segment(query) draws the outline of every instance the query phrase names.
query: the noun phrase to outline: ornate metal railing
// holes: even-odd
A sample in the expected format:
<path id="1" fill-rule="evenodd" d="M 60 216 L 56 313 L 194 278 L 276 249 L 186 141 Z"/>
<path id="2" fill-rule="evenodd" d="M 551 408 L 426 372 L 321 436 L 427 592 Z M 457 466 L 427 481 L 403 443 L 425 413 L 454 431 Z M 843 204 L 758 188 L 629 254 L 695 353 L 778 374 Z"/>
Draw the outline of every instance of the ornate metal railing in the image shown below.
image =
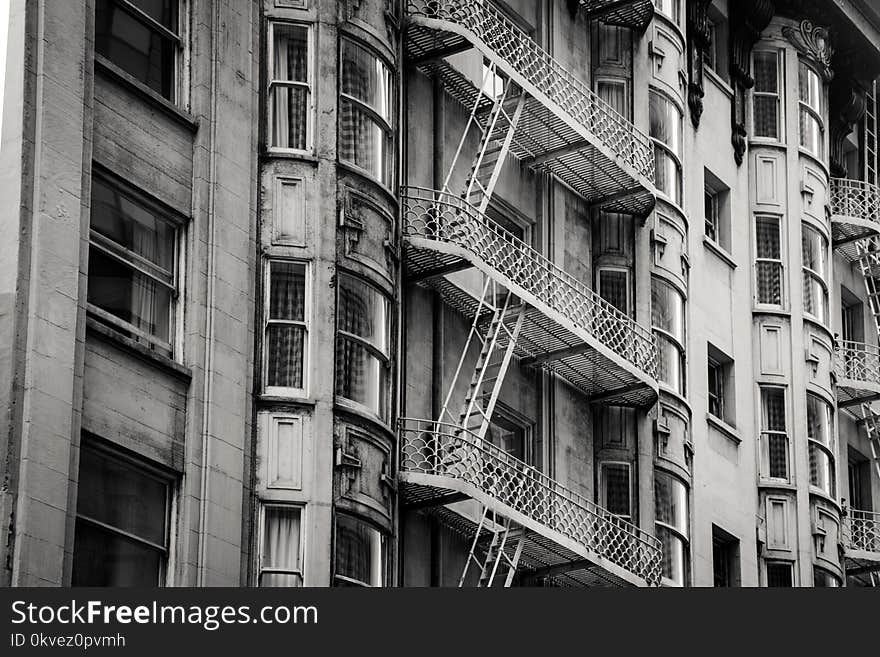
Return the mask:
<path id="1" fill-rule="evenodd" d="M 838 378 L 880 385 L 880 348 L 863 343 L 850 341 L 840 341 L 837 349 L 835 369 Z"/>
<path id="2" fill-rule="evenodd" d="M 832 217 L 841 219 L 850 218 L 865 221 L 878 222 L 878 231 L 880 231 L 880 189 L 875 185 L 862 181 L 837 178 L 832 178 L 830 182 L 830 206 Z"/>
<path id="3" fill-rule="evenodd" d="M 418 187 L 405 187 L 401 189 L 405 235 L 457 246 L 533 298 L 530 302 L 541 311 L 557 313 L 601 343 L 620 357 L 656 379 L 659 359 L 659 349 L 654 334 L 627 316 L 571 275 L 480 213 L 466 201 L 450 193 Z"/>
<path id="4" fill-rule="evenodd" d="M 407 11 L 409 15 L 440 21 L 455 26 L 457 32 L 464 33 L 469 41 L 482 44 L 502 61 L 516 82 L 522 86 L 553 112 L 566 114 L 573 123 L 602 143 L 610 154 L 626 163 L 636 172 L 652 184 L 654 180 L 654 155 L 650 139 L 561 65 L 488 0 L 407 0 Z"/>
<path id="5" fill-rule="evenodd" d="M 845 547 L 852 550 L 880 553 L 880 513 L 853 509 L 849 509 L 843 520 L 843 535 Z"/>
<path id="6" fill-rule="evenodd" d="M 504 506 L 585 547 L 591 552 L 643 579 L 650 585 L 659 585 L 661 577 L 661 545 L 658 539 L 565 487 L 522 461 L 459 426 L 427 420 L 400 418 L 401 472 L 413 472 L 462 481 L 494 499 Z"/>
<path id="7" fill-rule="evenodd" d="M 613 25 L 619 25 L 639 29 L 644 28 L 650 21 L 654 13 L 654 0 L 630 0 L 626 3 L 619 0 L 577 0 L 581 9 L 589 19 L 601 18 L 603 22 Z"/>

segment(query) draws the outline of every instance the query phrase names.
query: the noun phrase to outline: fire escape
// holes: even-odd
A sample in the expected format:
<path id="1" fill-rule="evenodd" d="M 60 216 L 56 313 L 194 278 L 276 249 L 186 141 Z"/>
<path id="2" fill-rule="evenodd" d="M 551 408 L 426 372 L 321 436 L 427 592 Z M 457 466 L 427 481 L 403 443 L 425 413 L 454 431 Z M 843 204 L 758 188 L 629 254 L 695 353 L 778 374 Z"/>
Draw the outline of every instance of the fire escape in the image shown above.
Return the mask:
<path id="1" fill-rule="evenodd" d="M 477 582 L 479 586 L 511 585 L 515 579 L 575 585 L 607 584 L 658 585 L 662 560 L 657 539 L 570 490 L 489 442 L 486 436 L 505 376 L 513 362 L 554 372 L 595 401 L 638 407 L 650 406 L 656 400 L 658 351 L 653 335 L 545 257 L 487 218 L 489 203 L 508 155 L 535 172 L 553 175 L 595 207 L 644 217 L 653 208 L 653 153 L 648 138 L 577 80 L 488 0 L 408 0 L 405 32 L 407 57 L 425 73 L 440 81 L 448 95 L 462 106 L 469 115 L 441 190 L 410 186 L 401 190 L 406 267 L 409 280 L 438 292 L 447 304 L 469 319 L 470 329 L 438 418 L 434 420 L 400 419 L 401 497 L 407 508 L 428 511 L 470 540 L 470 551 L 459 583 Z M 602 10 L 609 21 L 637 20 L 644 12 L 627 13 L 650 2 L 580 2 L 582 10 Z M 473 48 L 485 61 L 482 83 L 475 84 L 448 59 Z M 482 276 L 481 294 L 473 294 L 455 274 L 473 268 Z M 463 185 L 455 184 L 456 163 L 471 161 Z"/>
<path id="2" fill-rule="evenodd" d="M 836 178 L 831 180 L 830 199 L 833 243 L 836 250 L 858 267 L 865 289 L 877 336 L 880 341 L 880 189 L 872 182 Z M 880 478 L 880 416 L 874 405 L 880 398 L 880 348 L 871 344 L 843 340 L 838 346 L 836 367 L 838 406 L 858 419 L 866 434 L 876 474 Z M 843 528 L 846 573 L 849 578 L 874 587 L 880 585 L 880 513 L 857 509 L 848 509 Z M 869 98 L 868 133 L 866 143 L 876 145 L 876 117 L 872 114 L 876 105 L 873 98 Z M 876 175 L 869 166 L 867 179 L 876 181 Z"/>

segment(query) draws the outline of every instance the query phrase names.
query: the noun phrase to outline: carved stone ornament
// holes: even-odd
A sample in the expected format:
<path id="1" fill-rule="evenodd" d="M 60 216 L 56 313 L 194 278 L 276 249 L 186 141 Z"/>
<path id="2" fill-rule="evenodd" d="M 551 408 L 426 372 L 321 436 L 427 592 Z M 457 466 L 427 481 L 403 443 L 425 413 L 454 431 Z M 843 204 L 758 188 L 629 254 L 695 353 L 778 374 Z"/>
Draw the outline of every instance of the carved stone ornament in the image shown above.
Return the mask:
<path id="1" fill-rule="evenodd" d="M 826 28 L 814 25 L 810 20 L 802 20 L 798 29 L 787 26 L 783 27 L 782 33 L 802 55 L 813 61 L 818 67 L 823 79 L 827 82 L 833 78 L 833 72 L 831 68 L 831 60 L 834 52 L 830 42 L 830 34 Z"/>

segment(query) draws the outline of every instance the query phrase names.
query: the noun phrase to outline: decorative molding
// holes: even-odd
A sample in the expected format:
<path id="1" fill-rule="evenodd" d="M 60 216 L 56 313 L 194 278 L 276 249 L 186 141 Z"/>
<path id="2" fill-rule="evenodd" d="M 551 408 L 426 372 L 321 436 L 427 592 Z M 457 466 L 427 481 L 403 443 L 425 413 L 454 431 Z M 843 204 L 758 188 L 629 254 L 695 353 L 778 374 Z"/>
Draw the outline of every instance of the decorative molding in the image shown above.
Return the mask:
<path id="1" fill-rule="evenodd" d="M 760 38 L 763 31 L 769 24 L 775 12 L 774 0 L 741 0 L 729 4 L 730 10 L 729 20 L 730 30 L 730 74 L 733 93 L 731 118 L 732 138 L 735 160 L 738 166 L 742 164 L 747 146 L 746 111 L 746 92 L 755 84 L 750 72 L 751 68 L 750 63 L 752 49 Z"/>
<path id="2" fill-rule="evenodd" d="M 798 29 L 788 26 L 782 27 L 782 33 L 802 55 L 815 63 L 819 69 L 821 75 L 826 82 L 833 80 L 833 72 L 831 68 L 831 61 L 834 51 L 830 41 L 830 34 L 827 28 L 815 25 L 811 20 L 802 20 Z"/>
<path id="3" fill-rule="evenodd" d="M 687 97 L 691 120 L 694 128 L 698 129 L 703 111 L 704 83 L 704 66 L 705 56 L 709 48 L 712 47 L 709 26 L 708 10 L 711 0 L 688 0 L 687 9 L 688 63 Z"/>
<path id="4" fill-rule="evenodd" d="M 865 114 L 867 107 L 867 88 L 858 80 L 838 75 L 832 83 L 830 90 L 829 103 L 831 110 L 829 118 L 830 158 L 831 176 L 839 178 L 849 178 L 846 166 L 843 157 L 843 146 L 847 137 L 852 131 L 855 124 L 861 121 Z"/>

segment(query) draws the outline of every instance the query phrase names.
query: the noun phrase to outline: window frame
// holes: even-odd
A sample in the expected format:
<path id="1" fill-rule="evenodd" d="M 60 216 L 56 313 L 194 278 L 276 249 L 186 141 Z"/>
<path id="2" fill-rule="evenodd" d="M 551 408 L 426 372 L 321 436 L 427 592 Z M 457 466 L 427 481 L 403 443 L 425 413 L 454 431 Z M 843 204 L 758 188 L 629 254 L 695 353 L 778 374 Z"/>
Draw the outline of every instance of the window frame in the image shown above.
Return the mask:
<path id="1" fill-rule="evenodd" d="M 611 265 L 602 265 L 596 268 L 595 289 L 597 294 L 608 303 L 615 307 L 602 293 L 602 274 L 606 272 L 623 273 L 625 276 L 625 309 L 616 308 L 626 315 L 631 317 L 632 311 L 631 271 L 628 267 Z"/>
<path id="2" fill-rule="evenodd" d="M 805 396 L 808 409 L 811 397 L 824 406 L 829 412 L 828 418 L 829 422 L 828 431 L 829 442 L 827 445 L 817 438 L 811 435 L 811 427 L 808 413 L 806 418 L 807 422 L 807 429 L 806 433 L 808 445 L 808 456 L 810 471 L 810 479 L 809 484 L 812 489 L 831 499 L 837 499 L 838 476 L 835 454 L 837 448 L 835 438 L 835 420 L 834 405 L 830 403 L 822 396 L 808 390 Z M 814 483 L 813 478 L 814 459 L 813 452 L 814 448 L 820 450 L 828 460 L 830 472 L 829 490 L 825 490 L 820 486 Z"/>
<path id="3" fill-rule="evenodd" d="M 279 153 L 295 155 L 310 155 L 314 153 L 315 114 L 316 108 L 314 88 L 315 54 L 315 47 L 314 27 L 312 23 L 292 20 L 272 18 L 268 21 L 267 32 L 266 120 L 266 138 L 267 150 L 271 153 Z M 277 87 L 306 89 L 307 98 L 306 125 L 304 126 L 306 134 L 306 145 L 304 149 L 279 146 L 273 144 L 273 130 L 272 126 L 274 115 L 273 91 Z M 306 62 L 306 82 L 279 79 L 274 77 L 274 30 L 277 25 L 281 25 L 305 28 L 307 33 L 306 42 L 307 53 Z"/>
<path id="4" fill-rule="evenodd" d="M 765 585 L 767 588 L 771 588 L 769 580 L 769 570 L 771 566 L 778 567 L 787 567 L 789 571 L 791 584 L 790 587 L 772 587 L 775 588 L 792 588 L 796 586 L 794 563 L 792 561 L 775 559 L 766 559 L 764 565 Z"/>
<path id="5" fill-rule="evenodd" d="M 691 547 L 690 543 L 691 503 L 690 497 L 691 493 L 689 486 L 678 476 L 664 470 L 657 470 L 655 474 L 655 508 L 657 503 L 656 487 L 659 476 L 665 477 L 684 489 L 685 516 L 683 520 L 684 530 L 674 526 L 665 521 L 659 520 L 655 509 L 655 525 L 669 532 L 682 543 L 684 554 L 682 580 L 680 584 L 662 574 L 662 580 L 676 587 L 687 587 L 690 577 Z"/>
<path id="6" fill-rule="evenodd" d="M 787 388 L 781 385 L 759 383 L 760 433 L 760 466 L 759 470 L 761 478 L 770 481 L 788 483 L 792 482 L 791 442 L 789 431 L 790 424 L 788 420 L 789 414 Z M 784 430 L 768 429 L 768 415 L 764 395 L 764 390 L 780 390 L 782 394 L 785 426 Z M 785 465 L 786 477 L 771 476 L 770 437 L 784 438 L 785 444 Z"/>
<path id="7" fill-rule="evenodd" d="M 774 143 L 784 143 L 786 138 L 785 114 L 784 110 L 785 96 L 785 59 L 783 50 L 776 48 L 756 48 L 752 53 L 750 60 L 752 79 L 755 79 L 755 59 L 759 53 L 772 53 L 776 58 L 777 79 L 776 92 L 756 91 L 754 86 L 751 91 L 752 97 L 750 105 L 751 119 L 751 139 L 758 141 L 764 141 Z M 757 135 L 755 116 L 755 102 L 758 97 L 768 97 L 775 98 L 777 135 L 775 136 Z"/>
<path id="8" fill-rule="evenodd" d="M 79 471 L 77 473 L 77 502 L 74 512 L 74 533 L 76 523 L 82 521 L 101 530 L 124 538 L 158 551 L 162 554 L 159 571 L 157 575 L 157 587 L 171 586 L 173 550 L 173 545 L 176 537 L 174 531 L 174 520 L 176 513 L 177 491 L 177 479 L 171 474 L 139 457 L 128 455 L 101 441 L 85 437 L 80 442 L 80 450 L 85 449 L 95 452 L 105 459 L 117 462 L 130 469 L 137 470 L 140 474 L 160 482 L 165 486 L 164 533 L 167 545 L 162 546 L 136 535 L 80 513 L 79 508 L 79 483 L 81 479 Z"/>
<path id="9" fill-rule="evenodd" d="M 708 373 L 708 384 L 707 388 L 708 410 L 709 414 L 726 423 L 725 414 L 725 389 L 726 385 L 725 378 L 725 365 L 711 356 L 707 356 Z M 713 400 L 718 408 L 713 410 Z M 716 389 L 713 393 L 713 379 Z"/>
<path id="10" fill-rule="evenodd" d="M 261 358 L 263 393 L 268 396 L 303 398 L 308 396 L 310 380 L 310 327 L 313 308 L 311 276 L 312 272 L 311 261 L 284 257 L 270 256 L 265 258 L 263 278 L 264 287 L 263 294 L 263 305 L 262 358 Z M 270 386 L 268 382 L 268 334 L 270 325 L 300 326 L 303 330 L 302 377 L 302 388 L 280 386 Z M 293 320 L 271 319 L 271 275 L 273 262 L 280 262 L 304 266 L 304 301 L 303 320 Z"/>
<path id="11" fill-rule="evenodd" d="M 678 389 L 670 383 L 661 379 L 658 371 L 658 381 L 684 398 L 687 393 L 687 354 L 685 344 L 687 340 L 687 300 L 683 292 L 669 280 L 655 275 L 652 279 L 652 298 L 654 283 L 665 286 L 678 295 L 681 301 L 682 313 L 682 335 L 680 339 L 666 329 L 659 326 L 653 321 L 653 309 L 651 325 L 652 330 L 660 340 L 668 342 L 677 350 L 680 369 L 680 379 Z"/>
<path id="12" fill-rule="evenodd" d="M 799 148 L 805 152 L 820 160 L 824 160 L 826 152 L 825 140 L 826 130 L 825 122 L 822 117 L 824 101 L 824 83 L 820 74 L 802 58 L 798 58 L 798 124 L 799 128 L 798 141 Z M 814 75 L 819 86 L 819 98 L 817 98 L 817 107 L 813 107 L 801 97 L 800 77 L 803 70 L 808 75 Z M 804 112 L 810 116 L 817 123 L 819 134 L 818 152 L 810 149 L 804 143 L 804 125 L 803 116 Z"/>
<path id="13" fill-rule="evenodd" d="M 391 541 L 389 534 L 375 524 L 357 515 L 346 512 L 337 512 L 333 519 L 333 561 L 332 586 L 336 586 L 336 581 L 341 581 L 344 585 L 365 588 L 386 588 L 390 586 L 391 577 L 390 568 L 391 557 L 390 553 Z M 338 573 L 337 553 L 338 549 L 338 522 L 341 516 L 363 525 L 378 534 L 379 538 L 380 562 L 382 582 L 377 585 L 360 580 Z"/>
<path id="14" fill-rule="evenodd" d="M 663 190 L 656 186 L 656 172 L 655 175 L 655 186 L 662 197 L 677 207 L 681 207 L 684 202 L 683 162 L 681 153 L 677 153 L 671 145 L 661 139 L 650 134 L 650 124 L 649 126 L 649 138 L 656 148 L 660 148 L 665 154 L 671 158 L 677 169 L 677 175 L 675 195 L 671 196 Z M 679 142 L 678 147 L 683 150 L 684 126 L 684 112 L 675 99 L 655 87 L 649 87 L 649 115 L 650 113 L 650 96 L 656 96 L 663 100 L 667 105 L 673 108 L 677 114 L 677 131 Z"/>
<path id="15" fill-rule="evenodd" d="M 785 276 L 785 261 L 786 257 L 785 238 L 783 227 L 783 219 L 780 215 L 768 213 L 754 213 L 752 247 L 754 257 L 753 264 L 754 303 L 756 307 L 778 309 L 785 309 L 788 298 Z M 775 264 L 778 272 L 780 295 L 780 302 L 776 304 L 760 300 L 760 288 L 758 278 L 758 264 Z M 771 219 L 775 221 L 778 233 L 779 251 L 777 258 L 772 258 L 758 255 L 758 232 L 757 227 L 759 219 Z"/>
<path id="16" fill-rule="evenodd" d="M 158 338 L 110 312 L 103 309 L 88 300 L 88 291 L 86 295 L 86 309 L 88 314 L 124 333 L 135 342 L 144 343 L 177 361 L 181 361 L 182 343 L 182 318 L 179 312 L 184 296 L 185 249 L 187 220 L 183 215 L 147 193 L 122 179 L 107 169 L 95 163 L 92 168 L 92 182 L 96 177 L 117 193 L 152 213 L 174 229 L 172 259 L 173 271 L 168 272 L 173 283 L 169 284 L 148 269 L 163 270 L 162 268 L 98 232 L 92 226 L 93 202 L 93 191 L 90 190 L 89 223 L 89 255 L 93 246 L 104 255 L 145 276 L 170 290 L 168 341 Z M 131 262 L 125 259 L 126 254 L 137 262 Z"/>
<path id="17" fill-rule="evenodd" d="M 704 184 L 704 235 L 713 242 L 717 244 L 721 244 L 721 228 L 720 205 L 719 193 L 717 192 L 707 184 Z M 710 217 L 705 217 L 707 204 L 711 208 Z"/>
<path id="18" fill-rule="evenodd" d="M 386 120 L 378 111 L 364 101 L 342 91 L 342 83 L 338 84 L 338 96 L 340 108 L 337 118 L 337 140 L 341 141 L 342 131 L 338 129 L 342 114 L 341 107 L 342 101 L 350 102 L 362 111 L 366 112 L 384 133 L 385 137 L 389 142 L 390 170 L 387 174 L 389 178 L 387 182 L 356 163 L 342 157 L 342 149 L 337 144 L 337 156 L 339 163 L 352 168 L 389 191 L 394 189 L 397 172 L 395 149 L 396 144 L 393 108 L 397 100 L 397 82 L 393 66 L 372 47 L 348 34 L 341 34 L 339 39 L 338 52 L 338 76 L 342 77 L 342 49 L 345 42 L 352 44 L 370 54 L 388 70 L 391 81 L 391 93 L 392 105 L 390 121 Z"/>
<path id="19" fill-rule="evenodd" d="M 303 503 L 286 502 L 271 500 L 260 500 L 259 505 L 259 525 L 257 551 L 256 586 L 260 588 L 278 588 L 276 587 L 263 587 L 262 582 L 263 574 L 272 574 L 295 575 L 299 576 L 300 582 L 299 588 L 305 586 L 305 573 L 307 561 L 305 557 L 306 544 L 306 521 L 307 505 Z M 299 514 L 299 570 L 271 567 L 264 567 L 264 557 L 265 534 L 267 527 L 266 517 L 268 508 L 296 509 Z"/>
<path id="20" fill-rule="evenodd" d="M 183 108 L 188 100 L 185 87 L 188 81 L 188 72 L 183 64 L 185 58 L 184 53 L 187 41 L 185 32 L 187 28 L 188 18 L 189 0 L 177 0 L 176 10 L 177 34 L 128 0 L 106 0 L 109 4 L 117 6 L 136 21 L 154 33 L 158 32 L 161 38 L 171 40 L 174 45 L 174 54 L 171 73 L 172 80 L 170 85 L 171 97 L 166 96 L 130 73 L 110 58 L 95 50 L 95 56 L 126 74 L 136 84 L 174 105 Z"/>
<path id="21" fill-rule="evenodd" d="M 825 268 L 825 274 L 808 266 L 806 260 L 802 258 L 803 292 L 806 300 L 807 286 L 809 282 L 811 292 L 813 283 L 817 284 L 824 297 L 825 317 L 820 317 L 807 310 L 806 301 L 804 304 L 804 315 L 827 327 L 830 322 L 830 298 L 829 287 L 826 277 L 831 265 L 831 258 L 829 253 L 830 241 L 822 231 L 808 221 L 801 221 L 801 241 L 803 250 L 805 240 L 808 236 L 810 231 L 821 239 Z"/>
<path id="22" fill-rule="evenodd" d="M 609 75 L 597 75 L 594 80 L 594 93 L 601 98 L 599 87 L 601 85 L 609 85 L 622 87 L 623 91 L 624 104 L 623 113 L 617 110 L 606 101 L 602 101 L 614 111 L 618 112 L 622 116 L 628 121 L 631 121 L 632 111 L 632 106 L 629 82 L 626 78 Z"/>
<path id="23" fill-rule="evenodd" d="M 635 502 L 634 495 L 634 484 L 632 464 L 628 461 L 612 460 L 602 460 L 599 464 L 599 505 L 604 509 L 617 517 L 629 522 L 633 522 Z M 609 510 L 607 495 L 607 480 L 605 476 L 607 466 L 622 466 L 626 467 L 628 488 L 628 501 L 629 513 L 625 515 L 623 514 L 617 514 Z"/>
<path id="24" fill-rule="evenodd" d="M 386 391 L 385 408 L 378 413 L 369 407 L 354 399 L 336 394 L 336 398 L 379 420 L 384 425 L 389 425 L 391 412 L 391 393 L 393 388 L 392 373 L 391 344 L 395 329 L 393 322 L 393 301 L 391 296 L 384 290 L 364 277 L 347 270 L 339 270 L 336 299 L 336 306 L 339 307 L 339 295 L 342 288 L 341 279 L 346 276 L 375 290 L 385 301 L 387 312 L 386 320 L 387 332 L 385 349 L 387 353 L 383 353 L 375 344 L 360 336 L 340 329 L 338 311 L 334 329 L 335 331 L 334 349 L 338 349 L 338 342 L 342 339 L 353 341 L 362 346 L 374 357 L 378 359 L 380 366 L 384 368 L 386 373 Z M 335 363 L 334 372 L 334 391 L 337 384 L 336 378 L 340 375 L 339 363 Z"/>
<path id="25" fill-rule="evenodd" d="M 654 0 L 654 4 L 657 12 L 669 20 L 675 25 L 680 26 L 682 19 L 682 0 Z M 666 3 L 669 3 L 669 9 L 672 9 L 671 13 L 666 10 Z"/>

